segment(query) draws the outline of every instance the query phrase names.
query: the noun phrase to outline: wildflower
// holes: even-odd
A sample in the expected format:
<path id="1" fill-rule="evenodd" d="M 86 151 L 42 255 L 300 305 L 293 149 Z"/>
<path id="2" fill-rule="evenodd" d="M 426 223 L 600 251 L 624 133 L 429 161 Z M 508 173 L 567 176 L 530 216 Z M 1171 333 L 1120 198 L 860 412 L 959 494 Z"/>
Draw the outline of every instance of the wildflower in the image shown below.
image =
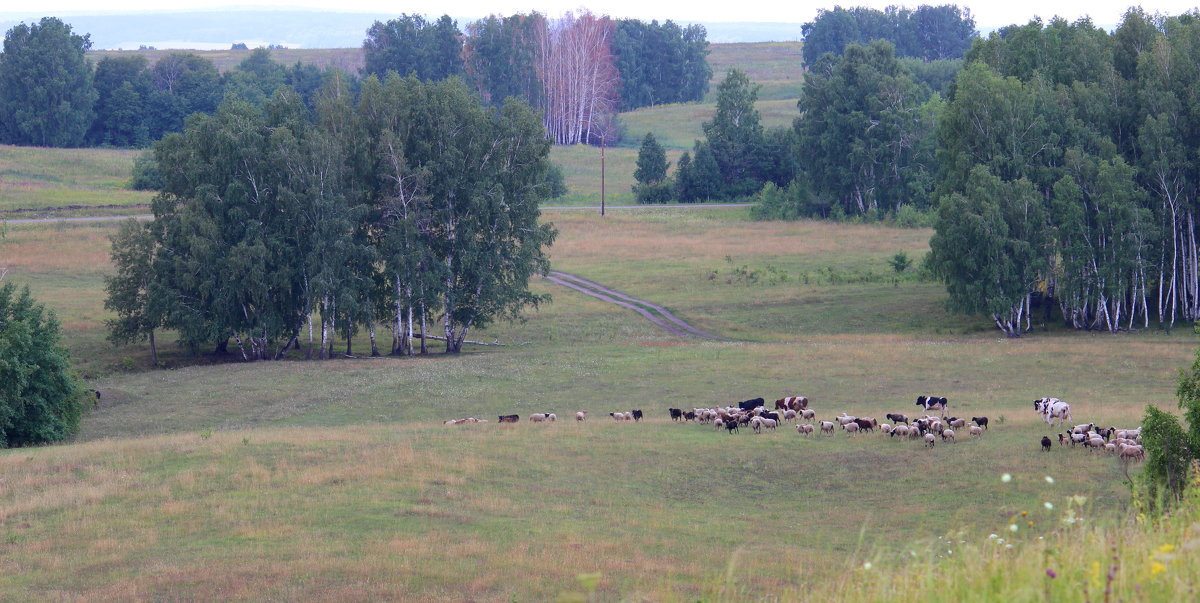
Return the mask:
<path id="1" fill-rule="evenodd" d="M 1165 571 L 1166 571 L 1166 566 L 1158 561 L 1152 563 L 1150 571 L 1151 575 L 1154 576 Z"/>
<path id="2" fill-rule="evenodd" d="M 1001 481 L 1005 483 L 1008 483 L 1012 481 L 1012 475 L 1008 473 L 1006 473 L 1001 476 Z"/>
<path id="3" fill-rule="evenodd" d="M 1048 475 L 1044 478 L 1046 482 L 1050 484 L 1054 484 L 1055 482 L 1054 478 Z"/>
<path id="4" fill-rule="evenodd" d="M 1009 525 L 1009 530 L 1013 532 L 1017 532 L 1019 530 L 1019 526 L 1014 523 Z"/>
<path id="5" fill-rule="evenodd" d="M 1174 550 L 1174 546 L 1168 543 L 1163 545 L 1158 548 L 1158 553 L 1169 553 Z"/>
<path id="6" fill-rule="evenodd" d="M 1033 527 L 1035 524 L 1036 523 L 1032 520 L 1031 520 L 1027 522 L 1028 527 Z"/>
<path id="7" fill-rule="evenodd" d="M 1047 501 L 1042 505 L 1048 510 L 1053 510 L 1054 506 L 1052 502 Z"/>
<path id="8" fill-rule="evenodd" d="M 993 533 L 988 536 L 989 539 L 994 539 L 998 538 L 998 535 L 994 533 Z"/>
<path id="9" fill-rule="evenodd" d="M 1028 511 L 1023 510 L 1021 513 L 1021 516 L 1024 517 L 1028 516 Z"/>
<path id="10" fill-rule="evenodd" d="M 1053 569 L 1047 568 L 1046 571 L 1047 576 L 1052 579 L 1056 578 L 1057 576 L 1056 572 Z"/>
<path id="11" fill-rule="evenodd" d="M 872 569 L 873 565 L 870 561 L 866 561 L 868 562 L 864 562 L 863 566 L 864 570 L 868 570 Z"/>

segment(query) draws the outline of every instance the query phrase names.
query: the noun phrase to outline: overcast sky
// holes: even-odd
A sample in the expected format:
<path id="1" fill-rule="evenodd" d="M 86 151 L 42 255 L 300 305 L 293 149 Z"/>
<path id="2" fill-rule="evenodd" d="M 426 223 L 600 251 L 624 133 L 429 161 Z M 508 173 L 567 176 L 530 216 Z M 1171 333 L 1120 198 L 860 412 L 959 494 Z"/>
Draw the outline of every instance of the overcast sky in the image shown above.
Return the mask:
<path id="1" fill-rule="evenodd" d="M 344 12 L 409 13 L 473 18 L 494 14 L 508 15 L 536 10 L 550 16 L 557 16 L 567 11 L 585 7 L 598 14 L 644 19 L 671 19 L 682 22 L 768 22 L 799 23 L 811 21 L 819 8 L 830 8 L 835 5 L 882 7 L 893 4 L 915 7 L 921 4 L 945 4 L 948 0 L 927 0 L 923 2 L 899 2 L 895 0 L 867 0 L 839 2 L 797 2 L 793 0 L 746 0 L 726 2 L 619 0 L 455 0 L 437 3 L 399 3 L 394 0 L 253 0 L 245 6 L 303 8 Z M 988 28 L 1027 22 L 1036 15 L 1046 19 L 1058 15 L 1072 20 L 1089 15 L 1097 25 L 1115 24 L 1132 2 L 1107 0 L 1056 2 L 1029 0 L 956 2 L 970 8 L 979 27 Z M 43 0 L 26 6 L 37 8 L 29 12 L 5 1 L 0 14 L 39 15 L 97 14 L 102 12 L 149 11 L 162 10 L 169 4 L 159 0 L 105 0 L 102 4 L 92 0 Z M 1154 0 L 1141 4 L 1149 13 L 1179 14 L 1196 6 L 1196 1 Z M 237 5 L 229 0 L 171 0 L 169 10 L 196 9 L 215 9 Z"/>

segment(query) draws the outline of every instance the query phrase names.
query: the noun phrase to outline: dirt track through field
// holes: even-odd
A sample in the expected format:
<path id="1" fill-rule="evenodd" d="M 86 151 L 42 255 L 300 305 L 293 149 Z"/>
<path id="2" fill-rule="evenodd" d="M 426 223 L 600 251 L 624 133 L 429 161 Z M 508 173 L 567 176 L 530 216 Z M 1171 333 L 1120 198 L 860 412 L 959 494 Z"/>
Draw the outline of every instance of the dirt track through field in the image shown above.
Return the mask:
<path id="1" fill-rule="evenodd" d="M 699 330 L 685 322 L 663 307 L 628 295 L 580 277 L 559 271 L 551 271 L 546 278 L 555 283 L 618 306 L 633 310 L 651 322 L 672 334 L 683 337 L 690 337 L 713 340 L 728 340 L 728 339 Z"/>

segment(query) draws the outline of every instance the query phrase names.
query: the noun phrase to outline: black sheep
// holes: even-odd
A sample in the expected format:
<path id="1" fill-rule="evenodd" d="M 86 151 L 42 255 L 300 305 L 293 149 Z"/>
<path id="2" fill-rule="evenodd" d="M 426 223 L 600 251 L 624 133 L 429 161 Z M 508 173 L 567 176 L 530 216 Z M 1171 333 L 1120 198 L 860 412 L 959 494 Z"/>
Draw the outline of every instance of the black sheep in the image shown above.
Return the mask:
<path id="1" fill-rule="evenodd" d="M 636 410 L 632 410 L 632 414 L 633 418 L 636 421 L 634 422 L 639 421 L 643 418 L 643 414 L 642 410 L 640 410 L 634 409 Z"/>
<path id="2" fill-rule="evenodd" d="M 1044 436 L 1041 440 L 1041 445 L 1044 452 L 1050 451 L 1052 446 L 1052 440 L 1048 436 Z"/>
<path id="3" fill-rule="evenodd" d="M 972 421 L 982 428 L 987 429 L 989 421 L 987 417 L 972 417 Z"/>

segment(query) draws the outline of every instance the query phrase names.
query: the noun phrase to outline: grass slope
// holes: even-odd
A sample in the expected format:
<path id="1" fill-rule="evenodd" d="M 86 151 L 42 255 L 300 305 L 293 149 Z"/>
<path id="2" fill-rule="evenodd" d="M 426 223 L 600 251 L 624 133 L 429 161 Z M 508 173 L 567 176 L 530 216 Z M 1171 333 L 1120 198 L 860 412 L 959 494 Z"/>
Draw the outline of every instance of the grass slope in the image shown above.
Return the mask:
<path id="1" fill-rule="evenodd" d="M 565 211 L 549 215 L 562 233 L 552 251 L 553 266 L 659 303 L 696 325 L 743 341 L 701 342 L 665 336 L 630 313 L 539 280 L 534 287 L 556 297 L 522 324 L 496 326 L 473 336 L 509 344 L 448 357 L 187 366 L 178 349 L 162 345 L 173 370 L 124 372 L 120 355 L 145 363 L 142 346 L 114 352 L 103 344 L 100 280 L 109 225 L 11 226 L 0 255 L 12 281 L 28 284 L 64 321 L 67 343 L 104 396 L 74 445 L 0 451 L 0 537 L 4 537 L 0 598 L 276 598 L 330 600 L 542 600 L 581 590 L 577 575 L 600 573 L 596 594 L 600 599 L 806 599 L 861 573 L 864 559 L 907 575 L 905 558 L 936 563 L 947 540 L 975 544 L 1007 528 L 1012 517 L 1073 495 L 1087 496 L 1086 518 L 1101 524 L 1121 514 L 1127 502 L 1124 467 L 1113 458 L 1065 448 L 1042 454 L 1036 442 L 1048 430 L 1031 411 L 1030 399 L 1051 394 L 1073 402 L 1078 419 L 1130 427 L 1148 402 L 1173 409 L 1173 377 L 1196 346 L 1192 335 L 1151 332 L 1099 335 L 1056 330 L 1013 341 L 999 338 L 982 320 L 945 315 L 940 287 L 907 278 L 897 284 L 879 277 L 895 251 L 921 254 L 930 232 L 848 224 L 747 222 L 743 210 L 660 210 L 621 211 L 605 218 Z M 843 411 L 870 416 L 913 411 L 918 393 L 945 394 L 955 415 L 989 415 L 993 426 L 982 438 L 928 448 L 875 435 L 802 438 L 787 426 L 777 433 L 728 435 L 695 424 L 671 424 L 664 409 L 794 394 L 807 394 L 822 419 Z M 592 412 L 585 424 L 441 426 L 443 419 L 553 410 L 565 418 L 580 408 Z M 606 412 L 642 408 L 649 418 L 638 425 L 613 424 Z M 1051 519 L 1037 514 L 1038 535 L 1052 535 Z"/>
<path id="2" fill-rule="evenodd" d="M 0 145 L 0 217 L 34 217 L 47 214 L 70 215 L 84 208 L 88 215 L 120 215 L 134 210 L 144 212 L 145 208 L 133 207 L 149 203 L 153 193 L 127 190 L 134 159 L 139 151 L 95 149 L 56 149 Z"/>

